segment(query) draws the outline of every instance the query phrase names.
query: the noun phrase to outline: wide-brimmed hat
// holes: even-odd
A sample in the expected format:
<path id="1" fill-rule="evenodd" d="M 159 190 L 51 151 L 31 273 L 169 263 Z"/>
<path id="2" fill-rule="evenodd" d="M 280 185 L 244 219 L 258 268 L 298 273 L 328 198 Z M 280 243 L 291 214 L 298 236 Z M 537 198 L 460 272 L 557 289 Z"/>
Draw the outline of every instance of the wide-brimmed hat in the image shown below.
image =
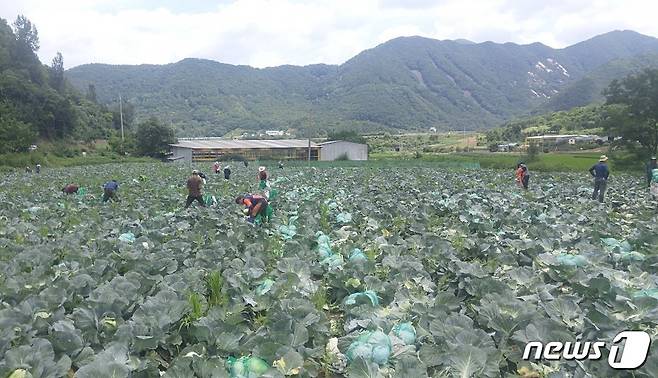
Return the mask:
<path id="1" fill-rule="evenodd" d="M 260 166 L 258 169 L 259 172 L 265 171 L 267 169 L 263 166 Z"/>
<path id="2" fill-rule="evenodd" d="M 192 174 L 197 174 L 200 172 L 198 170 L 194 169 L 193 171 L 192 169 Z"/>
<path id="3" fill-rule="evenodd" d="M 601 155 L 601 156 L 599 160 L 600 162 L 604 162 L 608 160 L 608 157 L 605 155 Z"/>
<path id="4" fill-rule="evenodd" d="M 654 156 L 650 158 L 652 159 L 650 160 L 657 160 L 655 156 Z"/>

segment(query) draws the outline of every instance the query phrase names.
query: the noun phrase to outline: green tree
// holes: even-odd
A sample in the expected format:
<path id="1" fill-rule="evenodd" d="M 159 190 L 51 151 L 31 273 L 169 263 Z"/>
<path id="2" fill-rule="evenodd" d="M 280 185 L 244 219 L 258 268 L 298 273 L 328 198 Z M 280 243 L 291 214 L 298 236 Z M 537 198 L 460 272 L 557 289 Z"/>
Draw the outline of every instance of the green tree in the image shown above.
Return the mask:
<path id="1" fill-rule="evenodd" d="M 156 118 L 152 117 L 146 121 L 139 124 L 136 133 L 136 147 L 139 154 L 148 156 L 161 158 L 169 151 L 169 144 L 176 142 L 174 129 L 167 125 L 160 123 Z"/>
<path id="2" fill-rule="evenodd" d="M 112 127 L 112 114 L 94 103 L 85 99 L 80 99 L 75 106 L 77 122 L 74 138 L 81 139 L 88 141 L 95 139 L 106 139 L 111 135 Z"/>
<path id="3" fill-rule="evenodd" d="M 41 138 L 53 140 L 65 138 L 90 139 L 106 136 L 112 124 L 112 114 L 97 104 L 83 100 L 81 95 L 68 85 L 64 76 L 63 57 L 58 52 L 50 67 L 44 66 L 35 54 L 39 43 L 36 27 L 24 16 L 19 16 L 14 24 L 14 31 L 5 20 L 0 18 L 0 100 L 3 104 L 3 113 L 7 112 L 2 125 L 4 134 L 16 132 L 16 138 L 4 136 L 4 140 L 32 140 L 34 132 Z M 9 149 L 16 149 L 18 146 L 10 145 Z M 26 142 L 19 142 L 20 147 Z"/>
<path id="4" fill-rule="evenodd" d="M 93 103 L 98 103 L 96 88 L 94 84 L 89 84 L 86 96 L 87 99 Z"/>
<path id="5" fill-rule="evenodd" d="M 538 144 L 534 143 L 530 143 L 528 147 L 527 152 L 526 160 L 529 161 L 536 161 L 540 152 L 540 148 Z"/>
<path id="6" fill-rule="evenodd" d="M 605 123 L 608 130 L 622 138 L 624 144 L 632 149 L 639 144 L 644 155 L 656 154 L 658 147 L 658 69 L 646 69 L 641 73 L 628 76 L 622 80 L 614 80 L 604 92 L 607 104 L 619 104 L 625 106 L 617 109 L 615 113 L 609 115 L 616 123 L 609 120 Z"/>
<path id="7" fill-rule="evenodd" d="M 37 28 L 23 15 L 19 15 L 14 23 L 14 25 L 16 40 L 23 46 L 28 49 L 32 52 L 38 51 L 39 47 L 39 40 Z"/>
<path id="8" fill-rule="evenodd" d="M 65 83 L 64 72 L 63 57 L 61 53 L 57 52 L 56 56 L 53 58 L 51 67 L 50 72 L 51 86 L 55 89 L 60 93 L 64 91 Z"/>
<path id="9" fill-rule="evenodd" d="M 124 134 L 124 138 L 122 140 L 120 133 L 112 130 L 108 139 L 108 143 L 112 151 L 120 155 L 130 154 L 136 152 L 136 142 L 135 135 L 129 132 Z"/>
<path id="10" fill-rule="evenodd" d="M 39 39 L 36 27 L 26 17 L 19 15 L 14 23 L 14 32 L 12 32 L 15 39 L 14 45 L 10 47 L 11 67 L 21 72 L 21 76 L 25 72 L 29 73 L 30 80 L 40 85 L 46 84 L 46 72 L 35 52 L 39 49 Z"/>
<path id="11" fill-rule="evenodd" d="M 133 104 L 129 102 L 124 99 L 122 102 L 121 109 L 123 113 L 123 121 L 124 129 L 132 129 L 132 127 L 135 115 L 135 108 Z M 113 127 L 119 131 L 121 127 L 121 116 L 119 103 L 112 109 L 113 119 Z"/>
<path id="12" fill-rule="evenodd" d="M 355 131 L 348 130 L 334 131 L 328 133 L 328 140 L 331 141 L 336 140 L 340 140 L 347 141 L 355 143 L 366 144 L 366 139 Z"/>
<path id="13" fill-rule="evenodd" d="M 0 103 L 0 153 L 5 153 L 26 151 L 35 139 L 37 134 L 32 129 L 31 125 L 21 121 L 16 118 L 14 110 L 7 103 Z"/>

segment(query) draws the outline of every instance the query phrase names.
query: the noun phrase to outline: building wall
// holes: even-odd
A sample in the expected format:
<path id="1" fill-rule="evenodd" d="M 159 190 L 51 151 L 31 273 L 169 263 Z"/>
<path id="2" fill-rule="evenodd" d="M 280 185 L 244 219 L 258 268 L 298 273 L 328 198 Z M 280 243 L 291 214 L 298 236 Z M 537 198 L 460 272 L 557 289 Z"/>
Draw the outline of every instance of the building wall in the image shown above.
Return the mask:
<path id="1" fill-rule="evenodd" d="M 172 146 L 171 151 L 173 156 L 171 157 L 177 157 L 181 156 L 183 157 L 182 161 L 189 163 L 193 162 L 192 161 L 192 149 L 189 148 L 173 147 Z"/>
<path id="2" fill-rule="evenodd" d="M 300 148 L 254 149 L 196 149 L 184 148 L 172 146 L 171 151 L 173 157 L 183 156 L 185 162 L 200 161 L 210 161 L 223 160 L 224 157 L 231 157 L 240 156 L 248 160 L 308 160 L 308 148 Z M 319 147 L 311 147 L 311 160 L 318 160 L 319 152 Z"/>
<path id="3" fill-rule="evenodd" d="M 343 141 L 338 141 L 334 143 L 322 144 L 320 152 L 320 160 L 327 161 L 333 161 L 345 154 L 346 154 L 349 160 L 368 160 L 368 146 L 365 144 L 361 144 Z"/>

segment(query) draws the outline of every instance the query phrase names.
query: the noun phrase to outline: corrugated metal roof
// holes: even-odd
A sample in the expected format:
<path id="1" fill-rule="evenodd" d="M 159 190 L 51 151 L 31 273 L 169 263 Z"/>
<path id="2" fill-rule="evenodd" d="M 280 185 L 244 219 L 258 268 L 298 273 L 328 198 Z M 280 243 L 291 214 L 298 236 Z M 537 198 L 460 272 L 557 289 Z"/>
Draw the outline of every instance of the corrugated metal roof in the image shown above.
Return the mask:
<path id="1" fill-rule="evenodd" d="M 289 148 L 307 148 L 309 143 L 308 140 L 300 139 L 288 139 L 266 140 L 235 140 L 213 139 L 195 139 L 185 140 L 181 139 L 175 144 L 171 144 L 171 146 L 176 147 L 196 149 L 266 149 Z M 311 142 L 311 147 L 319 147 L 316 143 Z"/>
<path id="2" fill-rule="evenodd" d="M 318 142 L 318 146 L 326 145 L 330 144 L 339 143 L 348 143 L 358 145 L 366 145 L 364 144 L 347 141 L 341 140 L 333 140 L 331 141 L 327 141 L 319 143 Z"/>
<path id="3" fill-rule="evenodd" d="M 525 139 L 549 139 L 558 138 L 556 139 L 565 138 L 587 137 L 589 136 L 587 135 L 578 135 L 574 134 L 558 135 L 546 134 L 548 135 L 534 136 L 528 137 Z"/>

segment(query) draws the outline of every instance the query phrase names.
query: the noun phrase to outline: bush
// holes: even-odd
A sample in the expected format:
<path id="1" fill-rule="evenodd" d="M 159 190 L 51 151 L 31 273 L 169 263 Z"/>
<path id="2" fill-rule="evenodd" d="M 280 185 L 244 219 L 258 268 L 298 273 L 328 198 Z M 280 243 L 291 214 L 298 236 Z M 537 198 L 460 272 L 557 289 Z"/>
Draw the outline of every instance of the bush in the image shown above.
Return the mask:
<path id="1" fill-rule="evenodd" d="M 36 134 L 32 129 L 31 125 L 18 120 L 11 111 L 9 107 L 0 103 L 0 153 L 22 152 L 27 150 L 30 145 L 36 138 Z"/>
<path id="2" fill-rule="evenodd" d="M 120 135 L 114 134 L 116 135 L 111 136 L 108 142 L 111 150 L 117 154 L 122 155 L 122 156 L 135 151 L 135 139 L 133 135 L 127 132 L 124 136 L 124 140 L 122 142 Z"/>
<path id="3" fill-rule="evenodd" d="M 537 144 L 533 144 L 531 143 L 528 147 L 526 160 L 529 161 L 533 161 L 537 159 L 540 152 L 540 148 Z"/>
<path id="4" fill-rule="evenodd" d="M 328 133 L 328 141 L 336 140 L 340 140 L 363 144 L 367 144 L 366 139 L 355 131 L 333 131 Z"/>
<path id="5" fill-rule="evenodd" d="M 150 157 L 161 158 L 165 156 L 169 149 L 169 144 L 174 143 L 176 140 L 173 128 L 167 125 L 161 124 L 154 116 L 146 121 L 139 124 L 135 137 L 137 150 L 141 155 Z"/>

